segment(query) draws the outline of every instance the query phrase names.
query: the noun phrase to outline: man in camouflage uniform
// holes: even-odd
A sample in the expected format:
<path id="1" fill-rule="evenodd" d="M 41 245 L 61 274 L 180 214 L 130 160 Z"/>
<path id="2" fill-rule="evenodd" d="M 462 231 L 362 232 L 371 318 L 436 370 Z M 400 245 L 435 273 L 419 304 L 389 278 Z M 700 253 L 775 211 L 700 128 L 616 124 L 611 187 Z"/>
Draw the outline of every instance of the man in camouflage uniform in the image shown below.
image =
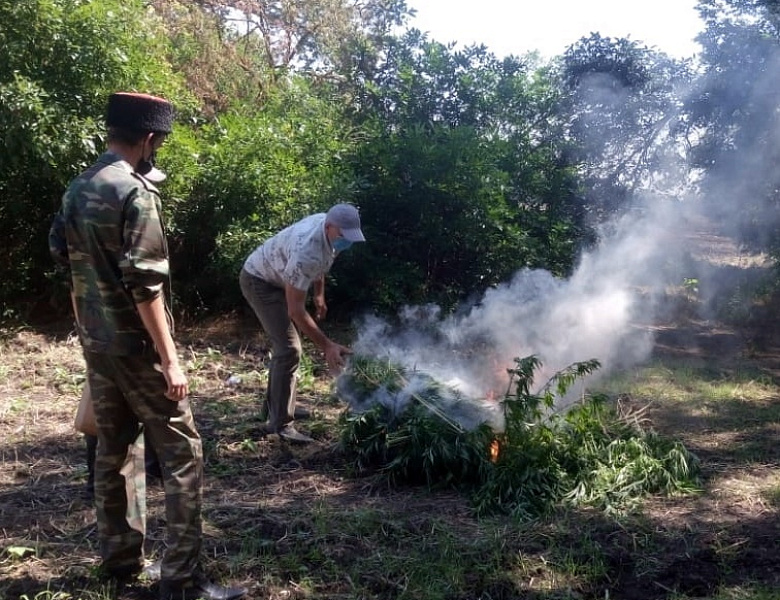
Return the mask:
<path id="1" fill-rule="evenodd" d="M 160 173 L 154 169 L 154 155 L 172 129 L 173 107 L 167 100 L 143 94 L 115 93 L 109 98 L 106 121 L 108 128 L 108 149 L 93 165 L 70 183 L 50 232 L 50 248 L 57 263 L 69 271 L 80 338 L 83 346 L 98 429 L 98 443 L 95 476 L 95 494 L 102 567 L 110 575 L 124 581 L 140 573 L 143 567 L 144 519 L 125 518 L 129 504 L 144 507 L 145 488 L 143 478 L 135 477 L 136 487 L 126 486 L 122 470 L 131 444 L 143 442 L 142 427 L 160 459 L 166 495 L 167 545 L 161 564 L 160 598 L 165 599 L 229 600 L 243 596 L 246 590 L 215 585 L 206 580 L 200 569 L 202 527 L 201 516 L 203 463 L 201 442 L 187 398 L 189 382 L 181 369 L 172 335 L 172 321 L 163 290 L 169 283 L 168 249 L 163 226 L 159 192 L 149 178 Z M 143 471 L 143 459 L 134 466 Z"/>

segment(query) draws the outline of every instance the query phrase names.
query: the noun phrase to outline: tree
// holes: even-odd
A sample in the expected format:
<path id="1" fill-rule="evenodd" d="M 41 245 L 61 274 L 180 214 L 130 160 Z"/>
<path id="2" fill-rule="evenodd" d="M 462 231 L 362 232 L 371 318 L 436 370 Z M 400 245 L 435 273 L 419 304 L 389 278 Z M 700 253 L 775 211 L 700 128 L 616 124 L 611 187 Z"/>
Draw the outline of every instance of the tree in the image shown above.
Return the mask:
<path id="1" fill-rule="evenodd" d="M 775 0 L 701 0 L 698 6 L 707 27 L 698 39 L 703 47 L 701 58 L 705 71 L 686 107 L 692 128 L 697 138 L 693 154 L 694 164 L 706 173 L 703 190 L 711 211 L 733 224 L 744 242 L 760 249 L 768 249 L 780 257 L 780 219 L 777 212 L 780 207 L 780 122 L 777 94 L 777 79 L 780 72 L 780 7 Z"/>
<path id="2" fill-rule="evenodd" d="M 385 37 L 411 14 L 404 0 L 188 0 L 222 19 L 231 45 L 252 65 L 257 64 L 257 57 L 249 56 L 254 52 L 261 55 L 260 62 L 265 65 L 271 78 L 283 77 L 291 71 L 330 75 L 351 70 L 345 62 L 352 59 L 350 52 L 356 48 L 368 49 L 381 45 Z M 157 0 L 156 5 L 163 10 L 167 3 Z M 252 43 L 243 45 L 248 39 Z"/>
<path id="3" fill-rule="evenodd" d="M 354 118 L 369 135 L 352 159 L 359 178 L 354 197 L 362 209 L 370 242 L 340 261 L 333 270 L 339 273 L 341 301 L 388 309 L 407 303 L 438 302 L 448 307 L 503 280 L 523 266 L 544 267 L 563 275 L 571 265 L 580 235 L 581 213 L 574 180 L 551 136 L 555 89 L 543 83 L 545 77 L 515 57 L 499 59 L 479 46 L 459 51 L 429 39 L 414 29 L 387 46 L 386 59 L 365 82 Z"/>
<path id="4" fill-rule="evenodd" d="M 560 110 L 568 116 L 564 135 L 571 140 L 572 160 L 581 166 L 589 209 L 596 221 L 604 221 L 626 207 L 638 191 L 675 196 L 687 179 L 686 149 L 679 127 L 683 97 L 694 75 L 688 61 L 679 61 L 628 39 L 614 39 L 592 34 L 566 49 L 559 66 L 559 78 L 565 94 Z"/>
<path id="5" fill-rule="evenodd" d="M 0 152 L 0 231 L 5 247 L 0 263 L 0 277 L 5 282 L 0 293 L 0 302 L 6 312 L 12 301 L 47 289 L 41 274 L 51 266 L 46 243 L 48 228 L 66 183 L 94 158 L 102 147 L 101 120 L 107 95 L 117 89 L 136 89 L 165 95 L 186 107 L 186 94 L 165 59 L 165 37 L 158 36 L 157 21 L 146 11 L 142 0 L 20 0 L 0 3 L 0 56 L 0 127 L 4 142 Z"/>

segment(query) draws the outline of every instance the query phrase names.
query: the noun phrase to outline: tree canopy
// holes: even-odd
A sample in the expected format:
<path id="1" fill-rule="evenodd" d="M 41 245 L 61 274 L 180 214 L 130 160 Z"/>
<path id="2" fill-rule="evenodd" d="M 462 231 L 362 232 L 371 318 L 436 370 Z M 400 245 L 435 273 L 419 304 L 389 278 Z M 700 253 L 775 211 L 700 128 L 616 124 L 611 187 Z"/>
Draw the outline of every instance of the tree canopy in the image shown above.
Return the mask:
<path id="1" fill-rule="evenodd" d="M 179 308 L 192 312 L 232 309 L 240 303 L 236 276 L 245 255 L 279 228 L 340 200 L 359 204 L 370 243 L 350 251 L 335 267 L 328 285 L 342 307 L 392 311 L 407 303 L 434 302 L 451 307 L 511 277 L 519 268 L 536 267 L 566 276 L 582 248 L 597 240 L 597 228 L 643 198 L 708 201 L 724 212 L 740 206 L 740 230 L 756 244 L 775 252 L 778 220 L 765 212 L 780 200 L 778 114 L 774 76 L 778 71 L 778 7 L 770 0 L 700 0 L 699 8 L 706 22 L 699 61 L 680 61 L 633 41 L 591 34 L 547 64 L 532 55 L 499 57 L 483 46 L 457 48 L 406 27 L 412 13 L 403 0 L 254 1 L 208 0 L 21 0 L 1 3 L 0 125 L 5 142 L 0 151 L 0 232 L 7 242 L 0 269 L 5 282 L 0 298 L 6 316 L 53 296 L 45 234 L 66 183 L 103 150 L 103 109 L 109 93 L 121 89 L 158 93 L 174 101 L 178 114 L 174 133 L 159 154 L 169 178 L 163 187 Z"/>

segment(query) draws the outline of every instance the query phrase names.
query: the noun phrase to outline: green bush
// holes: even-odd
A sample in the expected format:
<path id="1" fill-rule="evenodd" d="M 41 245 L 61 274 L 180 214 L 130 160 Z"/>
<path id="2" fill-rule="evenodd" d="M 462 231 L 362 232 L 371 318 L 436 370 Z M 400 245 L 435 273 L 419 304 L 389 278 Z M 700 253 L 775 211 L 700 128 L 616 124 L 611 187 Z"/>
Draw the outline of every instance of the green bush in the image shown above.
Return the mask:
<path id="1" fill-rule="evenodd" d="M 0 232 L 6 249 L 0 262 L 0 277 L 5 283 L 0 291 L 0 306 L 29 306 L 32 296 L 49 291 L 44 273 L 52 271 L 47 242 L 48 229 L 67 183 L 103 150 L 102 120 L 106 99 L 110 93 L 119 89 L 130 89 L 162 94 L 186 107 L 186 94 L 180 81 L 166 62 L 166 43 L 157 21 L 140 0 L 21 0 L 0 3 L 0 55 L 0 127 L 4 142 L 0 150 Z"/>
<path id="2" fill-rule="evenodd" d="M 567 145 L 558 135 L 557 94 L 545 72 L 534 73 L 532 65 L 512 57 L 501 59 L 477 46 L 458 51 L 412 31 L 389 44 L 386 58 L 363 88 L 357 113 L 366 138 L 350 158 L 357 177 L 354 198 L 364 218 L 368 243 L 337 265 L 341 286 L 334 290 L 334 304 L 392 312 L 402 305 L 434 303 L 448 309 L 506 279 L 522 268 L 544 268 L 560 276 L 568 273 L 585 236 L 584 209 L 578 194 L 576 168 L 568 162 Z"/>
<path id="3" fill-rule="evenodd" d="M 332 204 L 346 198 L 351 173 L 340 158 L 351 143 L 348 129 L 340 118 L 337 107 L 312 95 L 301 80 L 297 80 L 260 108 L 231 112 L 202 127 L 192 140 L 185 152 L 198 152 L 196 162 L 176 158 L 169 148 L 167 156 L 184 168 L 191 182 L 178 186 L 170 219 L 174 272 L 185 303 L 190 307 L 211 311 L 235 307 L 241 301 L 238 289 L 238 274 L 244 259 L 254 248 L 276 232 L 309 214 L 326 210 Z"/>
<path id="4" fill-rule="evenodd" d="M 349 399 L 354 407 L 371 398 L 381 399 L 359 411 L 341 413 L 341 447 L 352 454 L 357 472 L 378 468 L 394 483 L 423 483 L 432 487 L 463 484 L 480 478 L 485 467 L 493 432 L 484 421 L 480 422 L 478 409 L 471 401 L 422 373 L 410 372 L 386 361 L 357 356 L 351 359 L 349 370 L 339 378 L 338 385 L 341 395 Z M 478 424 L 471 429 L 462 424 L 463 419 Z"/>

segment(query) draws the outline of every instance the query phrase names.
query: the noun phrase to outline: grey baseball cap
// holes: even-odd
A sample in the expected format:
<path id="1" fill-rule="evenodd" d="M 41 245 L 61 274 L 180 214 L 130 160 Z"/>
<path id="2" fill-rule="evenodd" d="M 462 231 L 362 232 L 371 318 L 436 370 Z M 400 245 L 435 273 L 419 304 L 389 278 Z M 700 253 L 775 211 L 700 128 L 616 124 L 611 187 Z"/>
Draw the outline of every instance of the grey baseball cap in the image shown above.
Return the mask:
<path id="1" fill-rule="evenodd" d="M 340 228 L 342 236 L 346 239 L 353 242 L 364 242 L 365 238 L 361 230 L 360 216 L 357 208 L 353 205 L 346 203 L 340 203 L 331 207 L 326 214 L 326 222 L 335 225 Z"/>

